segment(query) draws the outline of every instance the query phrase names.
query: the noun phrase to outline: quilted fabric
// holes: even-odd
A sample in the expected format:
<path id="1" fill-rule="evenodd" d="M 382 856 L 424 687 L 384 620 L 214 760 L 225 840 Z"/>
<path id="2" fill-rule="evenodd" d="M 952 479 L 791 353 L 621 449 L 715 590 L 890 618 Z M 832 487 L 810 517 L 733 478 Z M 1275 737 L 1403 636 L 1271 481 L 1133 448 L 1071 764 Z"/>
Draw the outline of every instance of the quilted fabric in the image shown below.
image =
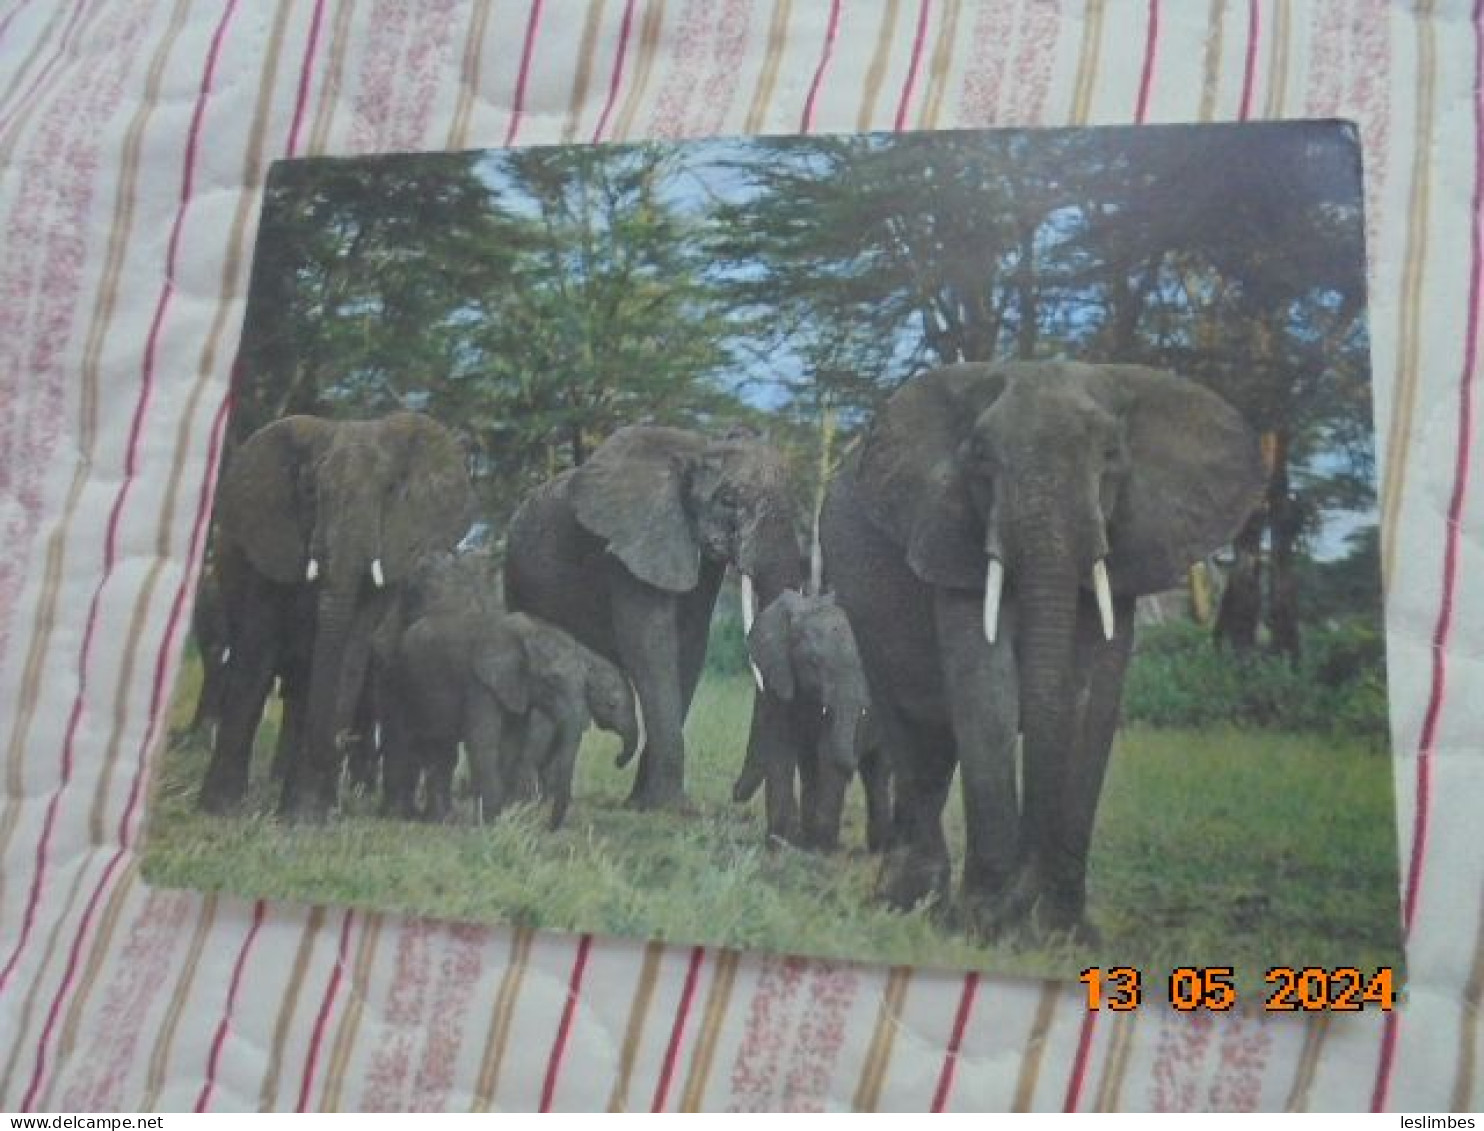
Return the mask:
<path id="1" fill-rule="evenodd" d="M 1478 4 L 1454 0 L 367 0 L 5 0 L 0 10 L 0 850 L 0 1107 L 14 1110 L 468 1108 L 1438 1109 L 1484 1105 L 1484 858 L 1476 838 L 1484 788 L 1484 590 L 1465 582 L 1484 570 L 1477 444 L 1484 31 Z M 758 132 L 1250 119 L 1333 116 L 1357 121 L 1365 147 L 1392 689 L 1411 986 L 1398 1012 L 1328 1017 L 1085 1013 L 1077 987 L 450 925 L 150 890 L 135 871 L 147 776 L 179 654 L 202 543 L 265 168 L 277 156 Z"/>

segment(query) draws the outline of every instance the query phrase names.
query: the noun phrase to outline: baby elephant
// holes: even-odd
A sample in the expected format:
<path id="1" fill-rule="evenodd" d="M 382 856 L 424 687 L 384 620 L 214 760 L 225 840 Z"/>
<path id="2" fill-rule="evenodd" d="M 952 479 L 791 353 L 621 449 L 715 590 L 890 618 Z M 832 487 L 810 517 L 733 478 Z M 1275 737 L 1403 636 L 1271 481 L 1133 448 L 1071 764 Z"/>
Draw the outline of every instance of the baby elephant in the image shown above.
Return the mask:
<path id="1" fill-rule="evenodd" d="M 463 608 L 444 605 L 425 613 L 407 627 L 395 649 L 388 674 L 394 710 L 389 711 L 390 747 L 398 752 L 385 767 L 388 808 L 402 816 L 413 815 L 419 775 L 426 774 L 427 815 L 439 820 L 447 815 L 458 742 L 465 743 L 482 819 L 492 819 L 512 800 L 530 799 L 535 787 L 552 800 L 551 828 L 561 826 L 569 806 L 575 757 L 589 721 L 620 736 L 629 755 L 641 744 L 641 728 L 630 686 L 616 667 L 587 650 L 560 629 L 522 614 L 507 614 L 487 607 Z"/>
<path id="2" fill-rule="evenodd" d="M 890 823 L 886 760 L 869 737 L 869 696 L 855 640 L 847 618 L 832 596 L 808 596 L 786 590 L 760 613 L 748 636 L 748 650 L 761 682 L 744 767 L 733 789 L 734 800 L 746 802 L 765 781 L 768 836 L 794 841 L 802 846 L 828 852 L 837 847 L 845 789 L 858 769 L 866 789 L 868 817 L 867 844 L 873 851 L 883 848 Z M 795 795 L 795 776 L 801 784 L 801 806 Z"/>

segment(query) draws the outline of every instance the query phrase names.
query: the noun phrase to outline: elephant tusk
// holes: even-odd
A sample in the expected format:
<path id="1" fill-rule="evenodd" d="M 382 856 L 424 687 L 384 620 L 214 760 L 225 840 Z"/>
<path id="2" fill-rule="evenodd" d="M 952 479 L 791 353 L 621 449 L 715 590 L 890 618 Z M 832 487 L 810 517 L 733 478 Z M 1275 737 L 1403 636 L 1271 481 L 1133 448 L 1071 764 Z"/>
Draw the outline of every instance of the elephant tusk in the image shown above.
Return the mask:
<path id="1" fill-rule="evenodd" d="M 1103 633 L 1106 640 L 1110 641 L 1114 638 L 1115 622 L 1110 584 L 1105 559 L 1099 559 L 1093 564 L 1092 577 Z"/>
<path id="2" fill-rule="evenodd" d="M 380 559 L 378 558 L 372 560 L 370 569 L 372 580 L 377 588 L 383 588 L 385 584 L 384 576 Z"/>
<path id="3" fill-rule="evenodd" d="M 743 572 L 740 584 L 744 638 L 749 637 L 756 618 L 757 608 L 757 600 L 751 576 Z M 759 669 L 749 656 L 749 666 L 752 672 L 755 684 L 759 692 L 764 692 L 763 678 Z"/>
<path id="4" fill-rule="evenodd" d="M 320 571 L 318 562 L 316 558 L 312 557 L 308 560 L 305 576 L 306 581 L 311 583 L 317 580 Z"/>
<path id="5" fill-rule="evenodd" d="M 1000 607 L 1004 578 L 1003 564 L 998 557 L 990 556 L 988 562 L 985 599 L 983 609 L 983 626 L 986 639 L 992 646 L 996 641 Z"/>
<path id="6" fill-rule="evenodd" d="M 223 666 L 225 666 L 229 663 L 231 655 L 231 646 L 225 646 L 220 655 L 219 663 Z"/>
<path id="7" fill-rule="evenodd" d="M 631 693 L 633 697 L 636 720 L 637 735 L 634 755 L 642 755 L 647 743 L 647 729 L 641 700 L 636 689 L 630 684 Z"/>

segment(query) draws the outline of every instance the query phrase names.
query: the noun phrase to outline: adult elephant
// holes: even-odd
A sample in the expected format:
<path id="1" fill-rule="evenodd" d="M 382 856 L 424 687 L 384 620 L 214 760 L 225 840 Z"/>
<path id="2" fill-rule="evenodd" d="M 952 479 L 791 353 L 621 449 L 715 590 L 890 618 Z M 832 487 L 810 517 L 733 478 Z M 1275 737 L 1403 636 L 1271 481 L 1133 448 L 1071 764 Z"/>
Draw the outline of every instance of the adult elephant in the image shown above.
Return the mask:
<path id="1" fill-rule="evenodd" d="M 1142 367 L 1056 362 L 950 366 L 913 378 L 884 403 L 857 455 L 831 484 L 821 525 L 826 566 L 857 636 L 873 698 L 873 718 L 894 762 L 893 846 L 883 866 L 882 895 L 901 908 L 947 889 L 950 867 L 940 817 L 956 764 L 961 772 L 968 833 L 960 896 L 967 921 L 987 935 L 1028 915 L 1039 928 L 1096 937 L 1085 921 L 1086 873 L 1090 838 L 1119 707 L 1138 596 L 1179 585 L 1191 564 L 1228 540 L 1254 507 L 1264 479 L 1257 441 L 1238 413 L 1219 397 L 1186 379 Z M 1016 732 L 1022 736 L 1022 794 L 1017 790 Z"/>
<path id="2" fill-rule="evenodd" d="M 420 556 L 453 546 L 468 527 L 473 498 L 461 448 L 453 434 L 425 415 L 399 412 L 377 420 L 336 422 L 309 416 L 291 416 L 262 427 L 236 451 L 219 484 L 216 507 L 218 562 L 232 648 L 217 740 L 199 798 L 203 808 L 217 813 L 234 807 L 245 793 L 254 735 L 273 676 L 284 677 L 287 726 L 299 731 L 284 779 L 282 809 L 289 816 L 322 819 L 336 801 L 339 774 L 366 672 L 371 634 Z"/>
<path id="3" fill-rule="evenodd" d="M 553 623 L 622 669 L 635 687 L 647 735 L 630 801 L 641 809 L 684 805 L 684 751 L 682 727 L 702 670 L 712 612 L 728 563 L 742 574 L 745 606 L 770 602 L 785 589 L 802 587 L 803 569 L 788 478 L 780 456 L 751 434 L 714 438 L 672 427 L 632 426 L 615 431 L 584 463 L 541 486 L 520 506 L 508 530 L 505 589 L 508 606 Z"/>

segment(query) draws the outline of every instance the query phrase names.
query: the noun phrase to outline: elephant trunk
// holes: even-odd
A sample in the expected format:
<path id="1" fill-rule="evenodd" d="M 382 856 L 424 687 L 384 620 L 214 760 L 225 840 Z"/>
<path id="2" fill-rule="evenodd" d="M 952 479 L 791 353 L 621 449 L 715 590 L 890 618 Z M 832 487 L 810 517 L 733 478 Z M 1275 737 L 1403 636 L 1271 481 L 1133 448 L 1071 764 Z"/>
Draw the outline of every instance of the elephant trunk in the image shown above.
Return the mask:
<path id="1" fill-rule="evenodd" d="M 1065 555 L 1058 557 L 1030 557 L 1016 570 L 1021 622 L 1019 626 L 1022 730 L 1024 739 L 1024 806 L 1028 843 L 1022 846 L 1042 860 L 1054 843 L 1058 800 L 1076 731 L 1073 670 L 1079 578 L 1073 559 Z"/>
<path id="2" fill-rule="evenodd" d="M 284 807 L 292 814 L 321 817 L 334 802 L 341 754 L 339 739 L 349 722 L 354 705 L 348 704 L 343 682 L 347 643 L 355 616 L 356 593 L 353 589 L 327 586 L 318 600 L 308 692 L 308 743 L 302 754 L 302 766 L 289 766 L 285 782 Z"/>

